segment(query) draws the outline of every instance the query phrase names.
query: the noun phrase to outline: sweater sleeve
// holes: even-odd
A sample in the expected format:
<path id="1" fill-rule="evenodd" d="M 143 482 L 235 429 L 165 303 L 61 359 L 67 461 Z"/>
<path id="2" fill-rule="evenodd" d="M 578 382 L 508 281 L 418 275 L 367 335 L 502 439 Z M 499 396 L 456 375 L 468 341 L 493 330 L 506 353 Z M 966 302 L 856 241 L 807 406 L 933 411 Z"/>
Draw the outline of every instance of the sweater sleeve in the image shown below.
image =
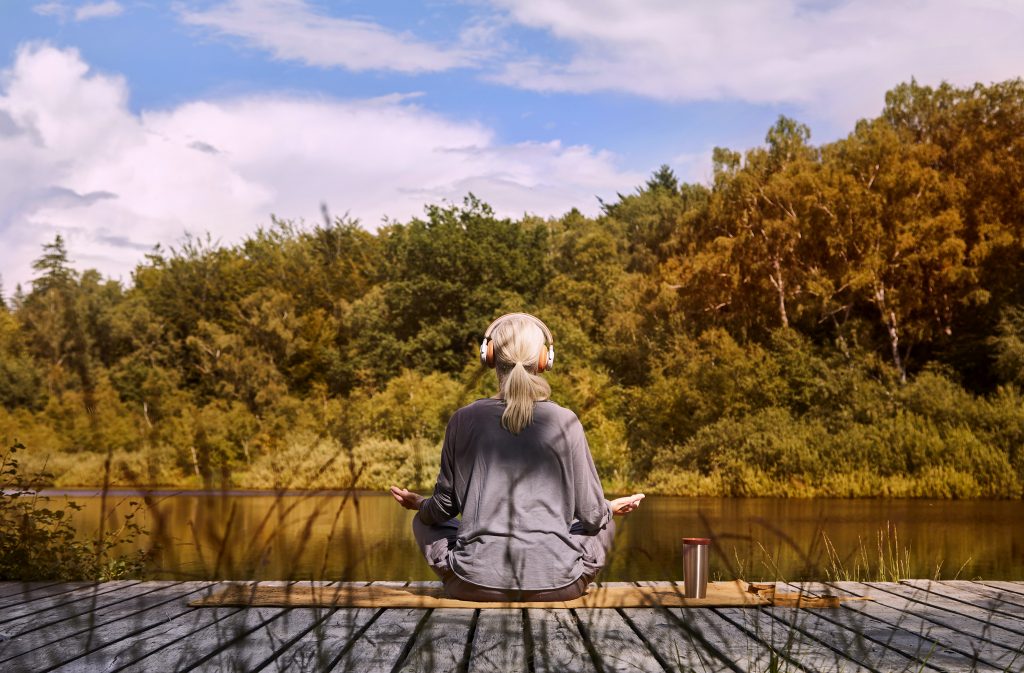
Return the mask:
<path id="1" fill-rule="evenodd" d="M 418 513 L 421 522 L 427 525 L 435 525 L 452 519 L 461 511 L 454 490 L 454 448 L 457 423 L 457 413 L 450 419 L 446 428 L 444 441 L 442 447 L 440 469 L 432 496 L 424 501 Z"/>
<path id="2" fill-rule="evenodd" d="M 572 446 L 573 474 L 575 499 L 575 508 L 574 517 L 578 520 L 585 531 L 592 532 L 603 528 L 612 517 L 610 505 L 604 498 L 603 490 L 582 425 L 578 419 L 574 419 L 569 435 Z"/>

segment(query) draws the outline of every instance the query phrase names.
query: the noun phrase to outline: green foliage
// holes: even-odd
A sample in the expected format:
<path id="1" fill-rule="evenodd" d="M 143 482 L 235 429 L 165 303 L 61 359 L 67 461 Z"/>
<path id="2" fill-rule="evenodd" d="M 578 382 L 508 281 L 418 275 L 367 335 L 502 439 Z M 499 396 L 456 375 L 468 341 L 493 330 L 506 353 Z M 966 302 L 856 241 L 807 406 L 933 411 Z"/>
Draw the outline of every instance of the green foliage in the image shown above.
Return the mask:
<path id="1" fill-rule="evenodd" d="M 383 390 L 358 403 L 361 429 L 360 436 L 399 440 L 422 438 L 439 443 L 443 438 L 446 425 L 452 410 L 457 408 L 461 390 L 460 385 L 449 377 L 439 373 L 425 375 L 405 369 L 401 374 L 391 379 Z"/>
<path id="2" fill-rule="evenodd" d="M 41 483 L 52 476 L 45 474 L 26 476 L 19 468 L 18 452 L 24 449 L 23 445 L 16 443 L 0 456 L 0 581 L 77 580 L 109 580 L 137 576 L 143 572 L 149 553 L 142 551 L 127 555 L 117 553 L 118 545 L 129 543 L 147 532 L 136 522 L 142 504 L 130 503 L 135 508 L 126 514 L 120 528 L 104 531 L 92 540 L 81 540 L 72 522 L 73 514 L 82 507 L 68 499 L 61 505 L 54 504 L 52 499 L 38 494 Z"/>
<path id="3" fill-rule="evenodd" d="M 1008 306 L 1004 310 L 996 327 L 996 332 L 988 341 L 994 348 L 996 374 L 1001 381 L 1013 383 L 1019 386 L 1024 386 L 1024 308 L 1017 306 Z"/>
<path id="4" fill-rule="evenodd" d="M 408 488 L 421 489 L 432 488 L 440 466 L 440 445 L 419 438 L 405 441 L 372 438 L 358 444 L 352 452 L 352 472 L 354 485 L 361 488 L 383 490 L 394 484 L 408 484 Z"/>
<path id="5" fill-rule="evenodd" d="M 427 206 L 427 220 L 414 220 L 407 225 L 393 224 L 381 230 L 386 260 L 379 296 L 374 301 L 355 306 L 353 319 L 362 327 L 354 337 L 358 350 L 376 356 L 378 370 L 390 378 L 404 367 L 427 373 L 433 371 L 453 372 L 461 369 L 482 328 L 500 310 L 532 303 L 539 296 L 547 277 L 547 231 L 542 223 L 519 223 L 495 217 L 490 207 L 470 195 L 462 207 Z"/>
<path id="6" fill-rule="evenodd" d="M 31 408 L 35 407 L 42 394 L 42 381 L 33 358 L 29 355 L 27 346 L 23 341 L 24 336 L 16 319 L 5 307 L 0 307 L 0 407 L 22 407 Z"/>
<path id="7" fill-rule="evenodd" d="M 429 205 L 422 217 L 368 231 L 346 217 L 310 227 L 276 219 L 236 246 L 190 236 L 174 249 L 156 249 L 136 268 L 130 287 L 72 267 L 63 239 L 44 246 L 31 290 L 0 306 L 0 438 L 21 436 L 52 462 L 55 483 L 338 488 L 402 483 L 429 485 L 436 449 L 453 409 L 495 391 L 494 377 L 474 364 L 484 326 L 503 311 L 540 314 L 556 334 L 558 361 L 549 376 L 555 399 L 580 415 L 605 485 L 624 492 L 640 484 L 653 492 L 803 496 L 1019 497 L 1024 479 L 1024 185 L 1024 81 L 964 87 L 903 84 L 888 93 L 882 115 L 859 122 L 846 138 L 816 147 L 805 124 L 782 116 L 767 131 L 763 145 L 742 151 L 715 148 L 711 184 L 687 184 L 667 164 L 591 218 L 574 209 L 560 218 L 502 218 L 471 194 L 460 204 Z"/>

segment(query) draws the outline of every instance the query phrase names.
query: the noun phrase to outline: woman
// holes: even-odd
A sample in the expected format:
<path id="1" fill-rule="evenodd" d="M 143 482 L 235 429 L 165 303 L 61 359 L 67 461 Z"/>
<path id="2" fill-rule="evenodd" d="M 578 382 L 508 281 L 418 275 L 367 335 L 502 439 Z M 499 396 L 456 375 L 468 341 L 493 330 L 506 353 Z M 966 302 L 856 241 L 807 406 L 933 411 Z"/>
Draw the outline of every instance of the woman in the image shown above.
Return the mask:
<path id="1" fill-rule="evenodd" d="M 497 370 L 499 393 L 493 398 L 478 400 L 455 412 L 448 424 L 442 449 L 440 470 L 433 496 L 428 498 L 392 485 L 391 493 L 403 507 L 419 511 L 413 520 L 413 532 L 426 560 L 443 581 L 447 595 L 464 600 L 491 601 L 562 601 L 580 597 L 605 563 L 614 533 L 613 515 L 624 515 L 638 508 L 643 493 L 606 502 L 582 426 L 574 413 L 549 400 L 550 386 L 539 374 L 550 367 L 554 358 L 553 340 L 547 327 L 536 317 L 522 313 L 502 315 L 485 331 L 480 359 Z"/>

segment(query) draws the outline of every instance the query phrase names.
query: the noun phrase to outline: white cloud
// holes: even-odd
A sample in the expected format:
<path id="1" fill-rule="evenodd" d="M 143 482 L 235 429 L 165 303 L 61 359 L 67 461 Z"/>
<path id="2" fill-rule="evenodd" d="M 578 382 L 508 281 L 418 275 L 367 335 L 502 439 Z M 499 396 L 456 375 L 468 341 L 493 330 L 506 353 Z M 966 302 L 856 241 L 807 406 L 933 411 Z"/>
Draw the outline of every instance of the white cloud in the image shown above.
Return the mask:
<path id="1" fill-rule="evenodd" d="M 492 0 L 520 25 L 544 31 L 573 48 L 565 61 L 533 56 L 505 64 L 494 78 L 504 83 L 534 90 L 582 92 L 619 91 L 666 101 L 733 100 L 757 103 L 794 103 L 843 123 L 878 112 L 884 91 L 914 75 L 922 83 L 991 81 L 1020 76 L 1024 68 L 1024 4 L 1014 0 L 904 0 L 864 2 L 859 0 L 778 0 L 703 2 L 672 0 L 592 0 L 583 4 L 572 0 Z"/>
<path id="2" fill-rule="evenodd" d="M 75 10 L 75 20 L 82 21 L 97 18 L 105 18 L 117 16 L 123 12 L 123 8 L 121 4 L 113 0 L 107 0 L 102 2 L 87 3 L 80 6 Z"/>
<path id="3" fill-rule="evenodd" d="M 179 9 L 181 19 L 186 23 L 211 29 L 220 34 L 241 38 L 251 46 L 268 51 L 277 59 L 300 61 L 313 66 L 346 68 L 353 71 L 390 70 L 412 73 L 436 71 L 471 65 L 475 60 L 477 52 L 467 46 L 441 47 L 420 41 L 410 34 L 393 32 L 373 22 L 327 16 L 314 10 L 303 0 L 231 0 L 204 10 Z"/>
<path id="4" fill-rule="evenodd" d="M 32 10 L 36 13 L 42 16 L 57 16 L 63 18 L 69 9 L 61 2 L 46 2 L 33 5 Z"/>
<path id="5" fill-rule="evenodd" d="M 93 72 L 76 51 L 39 44 L 20 47 L 12 67 L 0 79 L 0 207 L 0 262 L 6 291 L 32 278 L 31 262 L 58 232 L 64 235 L 78 267 L 93 267 L 128 280 L 131 269 L 155 243 L 174 244 L 186 231 L 211 233 L 225 242 L 234 242 L 269 221 L 269 215 L 318 222 L 321 201 L 374 227 L 385 215 L 402 220 L 422 213 L 426 202 L 459 201 L 470 190 L 504 215 L 558 215 L 573 207 L 592 213 L 597 210 L 596 196 L 607 198 L 644 180 L 642 175 L 617 171 L 612 155 L 586 147 L 534 142 L 500 145 L 489 128 L 477 123 L 456 121 L 423 110 L 404 95 L 353 101 L 271 95 L 192 101 L 170 109 L 133 113 L 127 106 L 128 88 L 122 77 Z"/>
<path id="6" fill-rule="evenodd" d="M 54 16 L 63 21 L 71 17 L 78 22 L 99 18 L 108 18 L 120 15 L 124 10 L 123 6 L 114 0 L 106 0 L 101 2 L 87 2 L 73 8 L 66 2 L 53 1 L 36 4 L 31 8 L 35 13 L 45 16 Z"/>

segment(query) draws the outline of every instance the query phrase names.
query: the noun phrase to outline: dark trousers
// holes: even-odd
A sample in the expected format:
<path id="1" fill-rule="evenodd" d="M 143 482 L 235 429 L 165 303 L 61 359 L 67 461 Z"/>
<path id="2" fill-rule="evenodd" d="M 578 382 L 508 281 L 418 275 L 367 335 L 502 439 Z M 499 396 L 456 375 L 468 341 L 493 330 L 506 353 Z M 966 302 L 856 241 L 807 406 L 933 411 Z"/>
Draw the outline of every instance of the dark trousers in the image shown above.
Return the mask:
<path id="1" fill-rule="evenodd" d="M 457 518 L 431 527 L 422 523 L 417 515 L 413 517 L 413 532 L 417 543 L 427 562 L 444 584 L 445 592 L 449 597 L 464 600 L 485 602 L 528 601 L 568 601 L 582 596 L 589 585 L 604 566 L 614 537 L 615 525 L 613 519 L 603 528 L 593 533 L 587 534 L 575 523 L 570 529 L 570 534 L 580 544 L 584 551 L 583 561 L 584 571 L 580 578 L 567 586 L 540 590 L 494 589 L 473 584 L 455 575 L 448 563 L 448 552 L 456 543 L 460 523 Z"/>

